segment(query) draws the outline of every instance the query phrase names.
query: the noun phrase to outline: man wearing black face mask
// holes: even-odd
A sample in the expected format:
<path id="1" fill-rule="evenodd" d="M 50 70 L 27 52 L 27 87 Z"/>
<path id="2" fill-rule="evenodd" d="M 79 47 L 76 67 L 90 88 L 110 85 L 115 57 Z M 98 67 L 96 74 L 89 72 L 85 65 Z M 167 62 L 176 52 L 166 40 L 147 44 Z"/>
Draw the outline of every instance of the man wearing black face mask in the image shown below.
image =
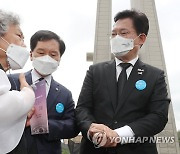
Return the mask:
<path id="1" fill-rule="evenodd" d="M 140 48 L 144 43 L 149 29 L 149 22 L 145 14 L 134 10 L 125 10 L 116 14 L 114 19 L 115 23 L 113 27 L 111 39 L 111 51 L 115 56 L 115 60 L 92 65 L 87 72 L 79 98 L 76 110 L 77 123 L 83 135 L 81 146 L 80 154 L 157 154 L 156 144 L 149 139 L 163 130 L 168 120 L 168 108 L 170 100 L 168 97 L 165 80 L 164 71 L 144 63 L 138 58 L 138 52 Z M 142 138 L 145 137 L 146 141 Z"/>
<path id="2" fill-rule="evenodd" d="M 27 52 L 24 48 L 24 40 L 22 32 L 19 25 L 19 20 L 17 16 L 11 13 L 3 12 L 5 11 L 0 10 L 0 154 L 4 154 L 11 151 L 16 147 L 20 140 L 24 129 L 27 115 L 34 103 L 35 97 L 34 93 L 26 81 L 24 76 L 22 73 L 19 78 L 20 86 L 21 91 L 10 91 L 11 85 L 9 81 L 5 72 L 10 68 L 15 70 L 22 68 L 27 60 L 28 56 Z M 25 151 L 21 151 L 23 152 L 25 153 Z"/>

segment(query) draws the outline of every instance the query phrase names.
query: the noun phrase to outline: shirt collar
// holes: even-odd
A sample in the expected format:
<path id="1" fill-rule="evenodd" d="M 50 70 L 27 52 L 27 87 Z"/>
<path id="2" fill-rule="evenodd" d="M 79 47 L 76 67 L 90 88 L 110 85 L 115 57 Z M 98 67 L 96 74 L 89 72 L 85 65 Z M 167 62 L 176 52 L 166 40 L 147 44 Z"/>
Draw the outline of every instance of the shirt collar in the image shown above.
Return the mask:
<path id="1" fill-rule="evenodd" d="M 128 62 L 129 63 L 133 64 L 131 65 L 134 66 L 139 57 L 137 55 L 135 58 Z M 122 63 L 124 62 L 119 59 L 115 57 L 116 66 L 117 66 L 121 63 Z"/>
<path id="2" fill-rule="evenodd" d="M 37 72 L 34 68 L 31 72 L 32 78 L 32 82 L 34 83 L 41 78 L 43 77 L 39 74 Z M 51 75 L 49 75 L 43 78 L 45 79 L 48 86 L 50 86 L 51 80 Z"/>

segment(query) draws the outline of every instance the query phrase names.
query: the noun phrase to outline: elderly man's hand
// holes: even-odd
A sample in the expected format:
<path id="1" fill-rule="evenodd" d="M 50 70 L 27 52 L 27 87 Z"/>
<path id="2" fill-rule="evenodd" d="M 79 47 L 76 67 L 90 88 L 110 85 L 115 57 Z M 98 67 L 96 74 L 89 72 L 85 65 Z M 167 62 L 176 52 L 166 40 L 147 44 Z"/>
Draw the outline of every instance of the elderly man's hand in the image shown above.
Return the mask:
<path id="1" fill-rule="evenodd" d="M 29 127 L 30 125 L 30 120 L 35 112 L 35 108 L 33 107 L 28 113 L 26 123 L 26 127 Z"/>
<path id="2" fill-rule="evenodd" d="M 19 76 L 20 87 L 20 91 L 21 90 L 25 87 L 31 88 L 32 89 L 30 85 L 29 87 L 29 85 L 26 81 L 25 77 L 23 73 L 22 72 Z"/>

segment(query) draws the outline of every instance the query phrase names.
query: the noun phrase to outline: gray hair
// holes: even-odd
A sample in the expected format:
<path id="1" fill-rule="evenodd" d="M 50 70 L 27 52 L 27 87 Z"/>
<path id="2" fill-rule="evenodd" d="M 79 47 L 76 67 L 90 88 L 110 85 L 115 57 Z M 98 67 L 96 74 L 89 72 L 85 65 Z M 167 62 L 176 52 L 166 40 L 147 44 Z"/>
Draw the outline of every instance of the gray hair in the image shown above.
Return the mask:
<path id="1" fill-rule="evenodd" d="M 18 25 L 20 24 L 20 20 L 19 16 L 11 12 L 6 12 L 2 10 L 0 10 L 0 36 L 2 36 L 7 32 L 9 25 Z"/>

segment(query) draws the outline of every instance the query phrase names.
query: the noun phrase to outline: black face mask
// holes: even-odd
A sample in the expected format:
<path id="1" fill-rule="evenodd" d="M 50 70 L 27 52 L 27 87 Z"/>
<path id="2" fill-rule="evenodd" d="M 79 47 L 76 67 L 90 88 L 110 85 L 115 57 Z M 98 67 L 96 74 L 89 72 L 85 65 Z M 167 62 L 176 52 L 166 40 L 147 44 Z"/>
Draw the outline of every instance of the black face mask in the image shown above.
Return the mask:
<path id="1" fill-rule="evenodd" d="M 4 71 L 4 69 L 0 63 L 0 69 Z"/>

